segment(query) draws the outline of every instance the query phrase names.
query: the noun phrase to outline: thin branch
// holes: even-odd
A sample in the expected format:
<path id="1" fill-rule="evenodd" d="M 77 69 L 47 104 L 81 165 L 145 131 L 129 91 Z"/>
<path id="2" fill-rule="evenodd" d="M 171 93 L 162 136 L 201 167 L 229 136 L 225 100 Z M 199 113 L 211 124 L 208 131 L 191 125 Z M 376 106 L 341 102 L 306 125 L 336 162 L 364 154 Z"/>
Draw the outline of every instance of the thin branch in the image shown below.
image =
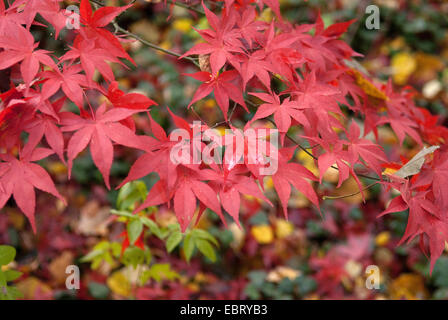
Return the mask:
<path id="1" fill-rule="evenodd" d="M 118 25 L 119 24 L 115 21 L 111 22 L 115 28 L 115 32 L 120 32 L 132 38 L 153 49 L 164 53 L 170 55 L 180 58 L 182 55 L 178 53 L 165 49 L 155 44 L 150 42 L 131 32 L 126 29 L 125 29 Z M 182 59 L 188 60 L 189 61 L 199 68 L 199 64 L 196 61 L 196 60 L 190 57 L 183 57 Z M 98 0 L 89 0 L 93 3 L 99 6 L 104 6 L 106 5 Z M 137 0 L 134 0 L 130 3 L 132 4 Z"/>
<path id="2" fill-rule="evenodd" d="M 166 54 L 174 56 L 178 58 L 182 56 L 181 54 L 165 49 L 148 41 L 133 33 L 121 27 L 115 22 L 114 23 L 115 29 L 120 32 L 130 37 L 155 50 L 157 50 Z M 190 61 L 198 67 L 199 67 L 199 65 L 196 61 L 196 60 L 190 57 L 183 57 L 183 59 Z"/>
<path id="3" fill-rule="evenodd" d="M 347 198 L 360 194 L 361 192 L 369 189 L 375 185 L 379 183 L 378 182 L 374 182 L 363 188 L 363 189 L 353 193 L 347 195 L 337 196 L 323 196 L 323 200 L 326 200 L 331 199 L 329 200 L 342 199 Z"/>
<path id="4" fill-rule="evenodd" d="M 166 3 L 170 3 L 169 4 L 178 6 L 184 8 L 202 15 L 206 15 L 205 14 L 202 10 L 198 9 L 195 8 L 187 5 L 183 3 L 178 2 L 176 1 L 166 0 Z"/>

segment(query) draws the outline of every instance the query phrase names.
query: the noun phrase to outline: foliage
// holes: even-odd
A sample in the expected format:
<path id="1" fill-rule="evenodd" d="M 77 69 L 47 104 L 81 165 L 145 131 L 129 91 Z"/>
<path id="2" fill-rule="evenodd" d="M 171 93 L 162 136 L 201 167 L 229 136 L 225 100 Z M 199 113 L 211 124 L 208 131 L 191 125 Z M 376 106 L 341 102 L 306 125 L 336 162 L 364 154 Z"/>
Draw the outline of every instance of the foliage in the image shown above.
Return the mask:
<path id="1" fill-rule="evenodd" d="M 257 217 L 257 212 L 281 211 L 285 219 L 297 219 L 295 225 L 305 226 L 311 238 L 322 239 L 337 234 L 338 224 L 329 208 L 333 205 L 352 216 L 339 218 L 344 222 L 362 225 L 364 220 L 397 212 L 408 213 L 407 223 L 397 218 L 384 218 L 393 231 L 404 229 L 400 245 L 417 237 L 422 251 L 430 257 L 430 270 L 437 274 L 436 284 L 442 286 L 436 262 L 443 252 L 448 235 L 447 201 L 443 183 L 447 173 L 448 151 L 445 144 L 448 132 L 441 118 L 416 103 L 417 92 L 409 86 L 401 87 L 416 68 L 402 70 L 386 83 L 380 82 L 356 62 L 360 56 L 342 38 L 354 20 L 326 25 L 327 16 L 317 14 L 311 23 L 292 23 L 282 15 L 278 1 L 204 3 L 191 11 L 204 15 L 193 32 L 178 22 L 174 27 L 196 43 L 182 55 L 156 45 L 119 26 L 120 14 L 133 14 L 132 5 L 106 5 L 97 1 L 80 0 L 80 29 L 64 30 L 67 14 L 59 0 L 0 2 L 0 69 L 5 71 L 10 85 L 0 96 L 0 209 L 13 204 L 25 214 L 37 235 L 35 188 L 57 197 L 61 206 L 73 204 L 66 189 L 55 186 L 46 163 L 58 157 L 69 179 L 84 174 L 86 184 L 93 178 L 83 172 L 95 165 L 108 190 L 117 185 L 118 193 L 110 192 L 115 208 L 111 221 L 120 226 L 119 240 L 102 239 L 80 260 L 98 271 L 107 263 L 112 270 L 119 265 L 142 271 L 138 282 L 141 290 L 149 283 L 180 280 L 181 276 L 168 260 L 178 254 L 193 266 L 197 257 L 206 256 L 208 262 L 219 262 L 230 245 L 255 253 L 260 246 L 269 246 L 277 238 L 288 238 L 295 229 L 263 214 Z M 341 296 L 340 283 L 351 274 L 346 270 L 358 260 L 368 261 L 371 226 L 359 229 L 347 226 L 345 244 L 321 248 L 325 254 L 305 253 L 316 273 L 312 279 L 305 270 L 295 277 L 278 270 L 274 281 L 263 273 L 251 275 L 245 291 L 249 297 L 281 298 L 306 296 L 315 291 L 320 295 Z M 151 99 L 143 93 L 122 91 L 116 75 L 138 66 L 141 61 L 127 52 L 135 43 L 129 44 L 125 37 L 133 38 L 146 46 L 177 58 L 183 76 L 180 81 L 163 59 L 153 55 L 148 58 L 167 86 L 190 88 L 186 99 L 171 98 L 171 108 L 157 106 L 156 89 L 149 87 Z M 233 155 L 226 141 L 248 138 L 242 130 L 253 129 L 257 132 L 273 128 L 279 130 L 278 171 L 266 174 L 267 163 L 243 150 L 243 161 Z M 344 202 L 359 198 L 365 202 L 374 193 L 386 207 L 375 210 L 347 208 Z M 173 163 L 171 156 L 178 146 L 177 131 L 168 129 L 183 129 L 187 136 L 181 141 L 190 151 L 185 163 Z M 51 52 L 46 41 L 35 41 L 35 29 L 52 30 L 59 49 Z M 218 218 L 231 233 L 233 239 L 226 245 L 224 231 L 203 228 L 200 221 Z M 194 163 L 192 153 L 209 150 L 222 161 L 218 163 Z M 191 144 L 198 136 L 216 128 L 221 130 L 215 143 Z M 297 198 L 314 205 L 297 217 L 293 202 Z M 129 170 L 118 166 L 125 152 L 138 157 Z M 414 59 L 411 54 L 391 58 L 396 69 Z M 172 209 L 177 219 L 161 223 L 160 215 Z M 267 266 L 275 255 L 268 249 L 261 253 Z M 191 125 L 187 120 L 186 111 L 201 121 L 199 126 Z M 390 145 L 381 135 L 387 129 L 396 141 Z M 92 162 L 80 168 L 88 148 Z M 109 294 L 100 288 L 88 287 L 100 297 Z M 112 283 L 114 287 L 124 275 L 116 270 Z M 250 235 L 241 235 L 234 228 L 251 228 Z M 137 291 L 132 295 L 152 296 L 155 292 Z M 422 32 L 432 29 L 437 40 L 441 37 L 429 23 Z M 264 136 L 261 142 L 271 145 L 273 136 Z M 238 237 L 251 239 L 248 244 L 238 244 Z M 130 284 L 117 291 L 130 294 Z M 407 42 L 415 30 L 404 31 Z M 319 214 L 325 215 L 325 224 L 317 222 Z"/>

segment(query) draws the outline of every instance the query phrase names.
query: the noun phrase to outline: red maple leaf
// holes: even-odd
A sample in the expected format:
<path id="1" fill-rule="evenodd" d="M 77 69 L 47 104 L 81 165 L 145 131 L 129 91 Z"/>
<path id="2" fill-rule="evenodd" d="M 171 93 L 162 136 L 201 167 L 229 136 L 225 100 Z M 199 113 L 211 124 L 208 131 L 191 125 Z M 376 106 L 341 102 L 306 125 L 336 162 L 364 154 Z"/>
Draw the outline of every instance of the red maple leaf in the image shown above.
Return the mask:
<path id="1" fill-rule="evenodd" d="M 40 166 L 32 162 L 38 161 L 54 153 L 49 149 L 41 148 L 37 148 L 26 153 L 22 153 L 18 159 L 8 154 L 0 154 L 0 180 L 2 187 L 0 190 L 0 208 L 4 206 L 7 200 L 12 196 L 20 209 L 28 218 L 35 233 L 36 232 L 35 219 L 34 214 L 36 205 L 34 188 L 44 191 L 53 195 L 65 203 L 65 200 L 56 189 L 48 173 Z"/>
<path id="2" fill-rule="evenodd" d="M 68 157 L 69 177 L 70 175 L 73 161 L 78 155 L 82 151 L 90 144 L 90 149 L 93 161 L 103 176 L 106 185 L 110 190 L 109 178 L 109 174 L 113 159 L 113 146 L 112 141 L 118 144 L 134 148 L 141 148 L 142 144 L 141 139 L 137 136 L 127 127 L 118 122 L 140 111 L 130 109 L 120 108 L 116 108 L 106 111 L 106 105 L 102 104 L 97 110 L 94 116 L 89 118 L 85 118 L 71 113 L 61 113 L 61 122 L 63 126 L 62 131 L 67 132 L 76 131 L 69 141 L 67 149 Z"/>
<path id="3" fill-rule="evenodd" d="M 0 53 L 0 70 L 8 68 L 20 62 L 20 68 L 23 79 L 26 85 L 29 86 L 34 79 L 39 70 L 40 63 L 50 67 L 55 70 L 57 67 L 54 61 L 49 57 L 49 51 L 39 49 L 35 50 L 38 47 L 39 43 L 35 43 L 32 35 L 28 30 L 18 25 L 14 30 L 10 30 L 10 34 L 0 37 L 0 47 L 6 50 Z"/>
<path id="4" fill-rule="evenodd" d="M 306 179 L 313 181 L 317 180 L 315 176 L 307 169 L 300 164 L 289 162 L 294 154 L 296 147 L 284 148 L 280 150 L 278 168 L 277 172 L 272 175 L 273 184 L 281 203 L 285 217 L 288 218 L 287 206 L 288 208 L 288 203 L 291 193 L 291 185 L 292 185 L 314 204 L 319 208 L 319 204 L 317 196 L 312 186 Z"/>
<path id="5" fill-rule="evenodd" d="M 208 72 L 203 71 L 192 74 L 186 74 L 186 75 L 203 82 L 196 91 L 191 102 L 189 103 L 188 108 L 190 108 L 192 104 L 208 95 L 213 91 L 218 105 L 223 113 L 225 119 L 227 120 L 227 115 L 229 107 L 229 100 L 231 99 L 241 105 L 247 110 L 241 90 L 232 82 L 241 78 L 236 70 L 231 70 L 229 71 L 225 71 L 215 76 Z"/>

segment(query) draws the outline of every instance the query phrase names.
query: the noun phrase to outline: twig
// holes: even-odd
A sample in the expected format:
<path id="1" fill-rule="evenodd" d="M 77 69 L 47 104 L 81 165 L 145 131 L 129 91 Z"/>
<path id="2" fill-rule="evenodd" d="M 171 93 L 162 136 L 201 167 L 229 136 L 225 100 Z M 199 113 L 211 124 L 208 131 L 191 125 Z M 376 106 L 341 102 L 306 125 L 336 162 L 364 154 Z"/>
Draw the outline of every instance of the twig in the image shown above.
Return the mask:
<path id="1" fill-rule="evenodd" d="M 323 200 L 327 200 L 328 199 L 332 200 L 337 199 L 342 199 L 354 196 L 360 194 L 361 192 L 371 188 L 372 187 L 377 184 L 378 184 L 378 182 L 374 182 L 365 187 L 361 190 L 358 191 L 347 195 L 339 196 L 323 196 Z"/>
<path id="2" fill-rule="evenodd" d="M 150 42 L 131 32 L 126 29 L 125 29 L 118 25 L 117 21 L 113 21 L 112 24 L 114 25 L 115 29 L 116 32 L 120 32 L 130 37 L 155 50 L 157 50 L 166 54 L 174 56 L 180 58 L 182 55 L 178 53 L 165 49 L 155 44 Z M 190 57 L 183 57 L 183 59 L 190 61 L 198 67 L 199 67 L 199 65 L 196 61 L 196 60 Z M 89 0 L 93 3 L 99 6 L 104 6 L 106 5 L 98 0 Z M 137 0 L 134 0 L 130 3 L 132 4 Z"/>
<path id="3" fill-rule="evenodd" d="M 166 0 L 166 3 L 170 3 L 169 4 L 178 6 L 184 8 L 202 15 L 206 15 L 205 14 L 202 10 L 198 9 L 195 8 L 187 5 L 183 3 L 178 2 L 176 1 Z"/>
<path id="4" fill-rule="evenodd" d="M 148 41 L 133 33 L 121 27 L 115 22 L 114 23 L 115 29 L 120 32 L 134 39 L 151 48 L 172 56 L 178 57 L 178 58 L 182 56 L 181 54 L 165 49 Z M 196 61 L 196 60 L 190 57 L 183 57 L 183 59 L 190 61 L 198 67 L 199 67 L 199 65 Z"/>

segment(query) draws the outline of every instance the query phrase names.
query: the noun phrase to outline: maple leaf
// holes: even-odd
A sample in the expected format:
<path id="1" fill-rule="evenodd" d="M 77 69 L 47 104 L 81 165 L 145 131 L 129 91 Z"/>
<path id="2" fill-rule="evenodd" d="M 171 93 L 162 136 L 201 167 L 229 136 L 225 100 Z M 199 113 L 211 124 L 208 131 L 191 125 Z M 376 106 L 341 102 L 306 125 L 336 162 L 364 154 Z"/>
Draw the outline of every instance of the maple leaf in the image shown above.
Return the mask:
<path id="1" fill-rule="evenodd" d="M 50 67 L 56 71 L 57 67 L 53 60 L 48 56 L 49 51 L 39 49 L 35 50 L 38 46 L 38 43 L 35 43 L 32 35 L 28 30 L 18 25 L 15 31 L 14 29 L 14 38 L 10 35 L 4 36 L 0 38 L 0 46 L 6 50 L 0 53 L 0 70 L 8 68 L 17 63 L 21 62 L 20 69 L 25 84 L 29 87 L 39 70 L 40 63 Z"/>
<path id="2" fill-rule="evenodd" d="M 9 198 L 12 196 L 20 209 L 27 217 L 30 222 L 34 232 L 36 232 L 35 219 L 35 193 L 34 188 L 44 191 L 53 195 L 65 203 L 65 200 L 56 189 L 48 173 L 40 166 L 32 162 L 38 161 L 54 153 L 50 149 L 38 148 L 21 155 L 19 159 L 7 154 L 0 154 L 0 181 L 4 189 L 0 191 L 0 208 L 3 208 Z"/>
<path id="3" fill-rule="evenodd" d="M 360 131 L 359 127 L 355 121 L 352 121 L 349 130 L 348 135 L 348 139 L 351 141 L 348 145 L 348 152 L 351 159 L 350 163 L 354 164 L 358 161 L 359 157 L 362 157 L 366 164 L 372 169 L 381 177 L 381 164 L 387 162 L 386 156 L 384 152 L 379 145 L 375 144 L 369 140 L 360 138 Z"/>
<path id="4" fill-rule="evenodd" d="M 138 93 L 126 93 L 118 88 L 118 83 L 114 81 L 109 86 L 107 93 L 107 97 L 112 104 L 117 108 L 125 108 L 138 110 L 141 109 L 146 109 L 153 105 L 157 105 L 157 103 L 143 95 Z"/>
<path id="5" fill-rule="evenodd" d="M 59 157 L 61 161 L 65 163 L 64 154 L 64 139 L 62 133 L 60 129 L 55 123 L 55 119 L 50 117 L 46 115 L 36 115 L 33 119 L 33 121 L 28 125 L 26 130 L 29 134 L 29 140 L 24 150 L 26 150 L 26 147 L 30 148 L 34 148 L 41 141 L 44 136 L 48 144 L 51 148 Z"/>
<path id="6" fill-rule="evenodd" d="M 255 180 L 252 176 L 247 176 L 248 170 L 244 165 L 238 165 L 234 166 L 224 165 L 220 166 L 212 164 L 213 173 L 207 173 L 207 179 L 210 180 L 209 184 L 219 196 L 222 207 L 227 211 L 237 224 L 240 226 L 239 217 L 239 213 L 241 201 L 241 195 L 249 195 L 263 200 L 272 206 L 271 202 L 267 199 L 261 191 Z"/>
<path id="7" fill-rule="evenodd" d="M 201 43 L 197 44 L 180 57 L 179 59 L 192 55 L 201 54 L 210 54 L 210 63 L 212 74 L 217 75 L 228 59 L 229 60 L 233 61 L 233 53 L 242 51 L 239 47 L 241 44 L 237 38 L 239 34 L 237 30 L 234 27 L 236 23 L 236 17 L 234 11 L 229 11 L 220 19 L 203 4 L 205 14 L 209 23 L 213 30 L 196 30 L 204 39 L 208 43 Z"/>
<path id="8" fill-rule="evenodd" d="M 260 50 L 243 56 L 241 65 L 241 69 L 240 73 L 243 80 L 243 90 L 245 90 L 247 84 L 255 75 L 269 90 L 271 81 L 269 73 L 273 68 L 270 62 L 268 62 L 266 53 Z"/>
<path id="9" fill-rule="evenodd" d="M 55 27 L 55 38 L 57 38 L 60 32 L 66 25 L 66 17 L 63 10 L 61 10 L 59 2 L 61 2 L 64 0 L 19 0 L 14 2 L 10 9 L 17 9 L 21 10 L 22 18 L 24 20 L 24 24 L 26 24 L 27 29 L 29 29 L 35 17 L 38 13 L 46 20 Z"/>
<path id="10" fill-rule="evenodd" d="M 310 125 L 307 119 L 301 110 L 307 107 L 305 106 L 300 106 L 298 102 L 290 100 L 289 96 L 281 102 L 279 96 L 274 93 L 269 94 L 263 93 L 249 93 L 268 103 L 261 104 L 258 108 L 254 116 L 248 124 L 248 125 L 256 120 L 268 117 L 272 114 L 274 114 L 274 120 L 281 135 L 281 142 L 283 145 L 285 136 L 291 125 L 291 118 L 306 126 Z"/>
<path id="11" fill-rule="evenodd" d="M 105 49 L 95 47 L 94 43 L 85 40 L 81 38 L 77 38 L 71 50 L 64 55 L 60 60 L 61 62 L 69 60 L 73 61 L 78 58 L 80 59 L 82 68 L 86 75 L 88 81 L 92 86 L 92 81 L 95 69 L 101 73 L 105 79 L 111 82 L 115 80 L 113 72 L 107 61 L 119 63 L 125 66 L 122 62 L 112 55 Z"/>
<path id="12" fill-rule="evenodd" d="M 128 175 L 118 188 L 120 188 L 129 181 L 133 181 L 141 178 L 153 172 L 157 173 L 162 181 L 166 182 L 167 187 L 170 191 L 176 182 L 177 178 L 177 173 L 176 169 L 179 163 L 173 161 L 172 158 L 173 149 L 179 146 L 178 137 L 173 137 L 170 133 L 169 137 L 160 125 L 150 117 L 151 130 L 155 138 L 144 136 L 144 140 L 142 140 L 142 149 L 147 153 L 145 153 L 137 159 L 131 168 Z M 182 128 L 188 132 L 188 138 L 185 142 L 187 147 L 189 147 L 193 132 L 188 123 L 181 118 L 175 115 L 168 109 L 170 114 L 178 128 Z M 190 163 L 193 161 L 186 161 Z M 165 193 L 169 193 L 167 190 Z"/>
<path id="13" fill-rule="evenodd" d="M 317 196 L 311 185 L 306 179 L 313 181 L 317 180 L 315 176 L 307 169 L 300 164 L 288 162 L 294 154 L 296 147 L 286 148 L 280 149 L 278 169 L 276 173 L 272 175 L 273 184 L 281 203 L 285 217 L 288 217 L 287 207 L 291 192 L 291 185 L 292 185 L 314 204 L 319 208 L 319 204 Z"/>
<path id="14" fill-rule="evenodd" d="M 39 75 L 46 80 L 42 87 L 42 99 L 46 100 L 56 93 L 60 88 L 64 92 L 66 96 L 76 104 L 79 108 L 83 107 L 83 87 L 87 82 L 86 76 L 79 73 L 84 69 L 79 65 L 65 65 L 63 67 L 62 72 L 58 69 L 50 71 L 44 71 Z"/>
<path id="15" fill-rule="evenodd" d="M 400 145 L 402 145 L 404 141 L 406 134 L 413 138 L 419 145 L 422 145 L 422 141 L 420 135 L 416 129 L 418 128 L 418 124 L 406 117 L 401 117 L 393 118 L 390 116 L 386 117 L 382 117 L 378 122 L 377 120 L 377 125 L 381 125 L 387 123 L 389 123 L 392 129 L 397 136 L 399 140 Z"/>
<path id="16" fill-rule="evenodd" d="M 14 31 L 16 27 L 26 23 L 22 13 L 18 12 L 18 10 L 14 10 L 10 7 L 7 11 L 5 8 L 5 6 L 4 2 L 0 1 L 0 35 L 4 36 L 5 35 Z"/>
<path id="17" fill-rule="evenodd" d="M 239 73 L 235 70 L 231 70 L 229 71 L 225 71 L 214 77 L 211 73 L 203 71 L 192 74 L 186 74 L 186 75 L 203 82 L 197 90 L 188 106 L 189 109 L 193 103 L 209 95 L 213 91 L 218 105 L 223 113 L 225 119 L 226 121 L 229 107 L 229 99 L 231 99 L 244 107 L 246 111 L 248 111 L 241 91 L 233 82 L 239 79 Z"/>
<path id="18" fill-rule="evenodd" d="M 325 30 L 325 27 L 324 22 L 320 13 L 319 11 L 315 27 L 316 33 L 316 35 L 320 35 L 328 37 L 335 37 L 335 38 L 339 37 L 344 33 L 347 31 L 348 27 L 356 21 L 356 19 L 355 19 L 340 23 L 336 23 L 331 25 L 327 28 Z"/>
<path id="19" fill-rule="evenodd" d="M 156 187 L 159 194 L 156 195 L 149 193 L 147 198 L 141 206 L 134 211 L 137 212 L 153 205 L 160 204 L 161 201 L 173 199 L 175 214 L 181 226 L 182 233 L 184 232 L 193 218 L 197 205 L 197 200 L 206 207 L 211 209 L 220 216 L 223 221 L 224 220 L 216 192 L 206 183 L 202 181 L 201 170 L 188 168 L 182 165 L 176 167 L 178 178 L 175 187 L 172 192 L 167 192 L 166 188 L 163 187 L 161 183 L 153 187 L 153 189 Z M 159 195 L 162 193 L 165 197 Z"/>
<path id="20" fill-rule="evenodd" d="M 80 33 L 84 39 L 93 40 L 96 42 L 96 47 L 101 48 L 107 51 L 112 55 L 117 57 L 124 58 L 135 64 L 134 60 L 128 55 L 121 45 L 117 37 L 109 31 L 104 28 L 106 26 L 110 23 L 120 14 L 133 5 L 131 4 L 121 7 L 101 7 L 93 13 L 93 11 L 89 0 L 81 0 L 80 9 L 81 22 L 86 26 L 80 29 Z"/>
<path id="21" fill-rule="evenodd" d="M 339 106 L 338 102 L 343 100 L 339 90 L 333 86 L 322 83 L 316 79 L 316 73 L 313 71 L 306 75 L 303 81 L 287 90 L 287 92 L 290 92 L 292 97 L 291 101 L 296 101 L 301 109 L 306 109 L 305 114 L 309 120 L 310 126 L 305 126 L 305 128 L 314 132 L 326 133 L 333 132 L 332 127 L 337 125 L 335 122 L 335 117 L 329 114 L 331 113 L 338 115 L 343 116 Z"/>
<path id="22" fill-rule="evenodd" d="M 90 150 L 93 161 L 101 173 L 108 189 L 110 189 L 109 176 L 110 169 L 113 161 L 113 146 L 112 141 L 121 145 L 134 148 L 142 148 L 142 143 L 140 138 L 133 133 L 130 129 L 118 122 L 140 111 L 130 109 L 120 108 L 116 108 L 106 111 L 106 105 L 104 104 L 97 109 L 93 118 L 84 118 L 71 113 L 61 113 L 62 132 L 67 132 L 76 131 L 68 142 L 67 148 L 69 176 L 71 175 L 73 161 L 78 155 L 82 151 L 90 144 Z"/>

